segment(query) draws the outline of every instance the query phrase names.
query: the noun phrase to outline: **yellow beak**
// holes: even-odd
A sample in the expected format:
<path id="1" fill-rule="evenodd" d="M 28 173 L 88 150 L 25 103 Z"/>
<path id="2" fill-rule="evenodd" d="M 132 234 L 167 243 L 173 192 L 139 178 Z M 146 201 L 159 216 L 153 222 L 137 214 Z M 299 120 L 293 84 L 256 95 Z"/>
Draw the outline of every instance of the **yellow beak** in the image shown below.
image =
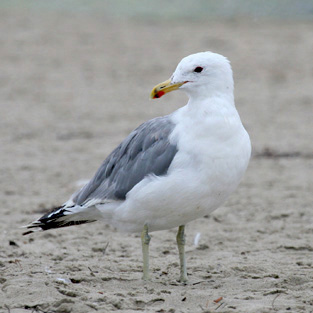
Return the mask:
<path id="1" fill-rule="evenodd" d="M 176 90 L 186 82 L 172 84 L 170 79 L 167 80 L 155 86 L 152 90 L 150 96 L 151 99 L 159 98 L 163 96 L 166 93 Z"/>

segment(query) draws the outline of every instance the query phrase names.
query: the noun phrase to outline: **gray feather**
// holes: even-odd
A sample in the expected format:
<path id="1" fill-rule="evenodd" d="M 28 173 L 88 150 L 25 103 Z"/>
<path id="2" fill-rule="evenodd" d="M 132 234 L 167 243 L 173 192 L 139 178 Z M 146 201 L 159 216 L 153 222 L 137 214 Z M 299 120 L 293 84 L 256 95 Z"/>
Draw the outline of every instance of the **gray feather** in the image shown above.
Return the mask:
<path id="1" fill-rule="evenodd" d="M 137 184 L 149 174 L 153 174 L 158 176 L 165 175 L 177 151 L 177 147 L 169 142 L 169 137 L 175 125 L 168 116 L 153 119 L 141 125 L 136 129 L 110 154 L 102 164 L 91 181 L 80 190 L 73 198 L 75 204 L 82 205 L 92 199 L 100 199 L 104 201 L 107 199 L 122 200 L 126 198 L 126 194 Z"/>

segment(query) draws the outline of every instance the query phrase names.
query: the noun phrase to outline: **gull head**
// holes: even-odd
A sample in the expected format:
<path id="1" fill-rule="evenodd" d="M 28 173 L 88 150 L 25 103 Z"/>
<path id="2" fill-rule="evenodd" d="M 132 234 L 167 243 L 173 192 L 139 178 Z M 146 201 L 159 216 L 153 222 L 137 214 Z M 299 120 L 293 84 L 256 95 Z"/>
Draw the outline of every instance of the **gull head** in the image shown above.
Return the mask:
<path id="1" fill-rule="evenodd" d="M 181 60 L 170 79 L 159 84 L 154 87 L 150 95 L 151 99 L 159 98 L 167 93 L 177 89 L 185 91 L 190 98 L 197 97 L 211 97 L 224 95 L 228 94 L 233 97 L 233 78 L 230 63 L 226 57 L 212 52 L 201 52 L 199 53 L 193 54 L 186 57 Z"/>

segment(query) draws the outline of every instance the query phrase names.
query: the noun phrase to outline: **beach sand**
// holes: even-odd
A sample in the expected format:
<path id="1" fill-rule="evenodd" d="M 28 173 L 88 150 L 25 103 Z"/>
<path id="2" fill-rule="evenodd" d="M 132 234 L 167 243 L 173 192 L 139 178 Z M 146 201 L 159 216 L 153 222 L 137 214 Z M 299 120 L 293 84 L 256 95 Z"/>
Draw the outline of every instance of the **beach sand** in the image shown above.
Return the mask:
<path id="1" fill-rule="evenodd" d="M 25 312 L 183 312 L 313 312 L 313 176 L 312 111 L 313 62 L 313 21 L 259 20 L 156 21 L 129 19 L 121 21 L 88 12 L 31 11 L 8 7 L 0 12 L 0 103 L 1 109 L 0 140 L 1 144 L 0 165 L 1 216 L 0 223 L 0 312 L 18 313 Z M 170 113 L 186 103 L 187 97 L 181 92 L 172 93 L 159 100 L 149 101 L 150 90 L 156 84 L 169 78 L 181 58 L 192 53 L 207 50 L 221 53 L 229 58 L 234 69 L 236 105 L 253 144 L 253 156 L 244 180 L 225 205 L 209 216 L 192 222 L 186 226 L 187 240 L 186 251 L 189 282 L 186 286 L 175 281 L 179 275 L 178 255 L 175 241 L 176 229 L 152 233 L 150 248 L 151 282 L 143 282 L 140 234 L 121 234 L 105 224 L 97 223 L 38 233 L 24 237 L 19 227 L 32 221 L 51 208 L 64 203 L 83 181 L 90 179 L 103 160 L 130 131 L 148 119 Z M 200 236 L 197 246 L 193 240 Z"/>

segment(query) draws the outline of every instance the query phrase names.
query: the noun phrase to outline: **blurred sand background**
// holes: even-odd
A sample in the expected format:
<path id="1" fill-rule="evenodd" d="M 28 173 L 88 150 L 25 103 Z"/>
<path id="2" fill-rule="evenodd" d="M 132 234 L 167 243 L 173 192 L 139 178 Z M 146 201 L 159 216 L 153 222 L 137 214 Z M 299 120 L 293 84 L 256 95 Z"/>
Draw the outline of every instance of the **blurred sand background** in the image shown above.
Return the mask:
<path id="1" fill-rule="evenodd" d="M 0 312 L 18 313 L 35 312 L 220 312 L 313 312 L 313 219 L 312 214 L 313 162 L 312 125 L 313 103 L 313 1 L 256 1 L 210 1 L 188 2 L 172 1 L 6 1 L 0 3 L 0 104 L 1 112 L 0 135 L 0 178 L 1 208 L 0 233 Z M 118 233 L 108 226 L 96 223 L 22 237 L 19 227 L 33 220 L 52 207 L 62 203 L 76 190 L 78 181 L 90 179 L 102 161 L 127 134 L 145 120 L 169 113 L 186 103 L 187 99 L 183 93 L 175 92 L 157 101 L 148 101 L 152 86 L 169 77 L 182 57 L 192 53 L 210 50 L 228 56 L 233 66 L 237 107 L 253 143 L 253 157 L 246 175 L 238 190 L 225 205 L 210 216 L 187 224 L 187 258 L 190 281 L 187 287 L 176 282 L 179 270 L 174 230 L 153 233 L 150 247 L 152 282 L 141 282 L 141 247 L 139 234 L 127 235 Z M 201 236 L 197 246 L 193 240 L 199 232 Z M 224 297 L 217 304 L 212 300 Z"/>

